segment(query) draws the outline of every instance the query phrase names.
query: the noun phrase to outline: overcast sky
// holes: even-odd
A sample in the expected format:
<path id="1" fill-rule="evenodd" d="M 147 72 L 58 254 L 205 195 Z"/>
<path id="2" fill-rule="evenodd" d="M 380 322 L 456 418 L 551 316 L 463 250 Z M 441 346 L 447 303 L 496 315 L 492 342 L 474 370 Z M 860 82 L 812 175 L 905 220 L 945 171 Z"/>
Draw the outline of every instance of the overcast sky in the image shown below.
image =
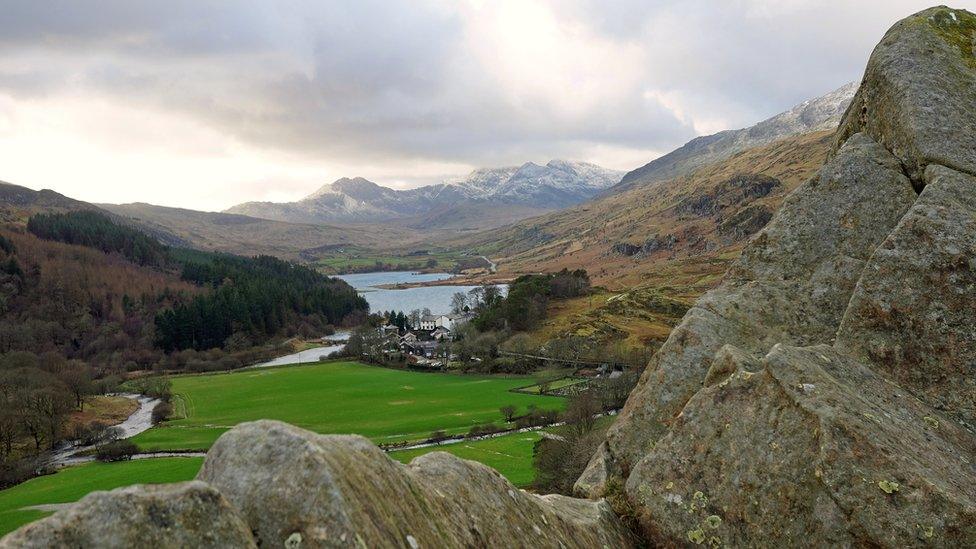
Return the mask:
<path id="1" fill-rule="evenodd" d="M 624 0 L 316 1 L 172 0 L 160 1 L 0 0 L 0 180 L 96 202 L 144 202 L 201 209 L 222 209 L 246 200 L 294 200 L 341 176 L 359 176 L 393 187 L 414 186 L 465 173 L 475 167 L 509 165 L 560 158 L 589 161 L 620 170 L 635 168 L 701 134 L 748 125 L 859 78 L 872 47 L 895 20 L 928 6 L 932 1 L 888 0 L 829 1 L 815 0 Z M 975 9 L 976 0 L 963 0 L 954 6 Z"/>

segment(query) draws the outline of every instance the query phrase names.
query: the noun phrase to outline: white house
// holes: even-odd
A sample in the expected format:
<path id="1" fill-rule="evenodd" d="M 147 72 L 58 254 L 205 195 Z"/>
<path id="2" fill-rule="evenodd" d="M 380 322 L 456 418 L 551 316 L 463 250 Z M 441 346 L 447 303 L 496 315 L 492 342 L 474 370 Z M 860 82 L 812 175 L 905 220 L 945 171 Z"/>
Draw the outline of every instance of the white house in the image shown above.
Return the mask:
<path id="1" fill-rule="evenodd" d="M 451 330 L 453 327 L 453 321 L 448 315 L 424 315 L 420 320 L 419 329 L 428 331 L 433 330 L 438 327 L 442 327 Z"/>

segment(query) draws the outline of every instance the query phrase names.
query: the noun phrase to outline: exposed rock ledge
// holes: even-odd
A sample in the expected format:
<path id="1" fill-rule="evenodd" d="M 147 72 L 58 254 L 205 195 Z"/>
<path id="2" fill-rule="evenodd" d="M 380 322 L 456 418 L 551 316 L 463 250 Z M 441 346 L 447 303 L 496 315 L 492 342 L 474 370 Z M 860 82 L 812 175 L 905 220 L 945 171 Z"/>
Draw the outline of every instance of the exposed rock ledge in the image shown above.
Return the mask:
<path id="1" fill-rule="evenodd" d="M 438 451 L 417 458 L 408 465 L 397 463 L 364 437 L 341 435 L 320 435 L 275 421 L 260 421 L 239 425 L 221 437 L 209 452 L 196 481 L 166 486 L 137 486 L 89 495 L 69 509 L 26 526 L 0 541 L 0 547 L 282 547 L 497 547 L 631 547 L 631 535 L 605 503 L 555 496 L 537 496 L 517 489 L 491 468 Z"/>

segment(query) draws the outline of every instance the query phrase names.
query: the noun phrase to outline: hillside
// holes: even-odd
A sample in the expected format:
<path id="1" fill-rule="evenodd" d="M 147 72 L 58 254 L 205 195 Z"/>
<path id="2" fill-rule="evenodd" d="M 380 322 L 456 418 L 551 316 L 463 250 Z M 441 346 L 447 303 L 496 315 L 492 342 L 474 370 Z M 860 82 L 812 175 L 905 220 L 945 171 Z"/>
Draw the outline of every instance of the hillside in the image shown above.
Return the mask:
<path id="1" fill-rule="evenodd" d="M 265 254 L 293 260 L 308 259 L 315 256 L 315 251 L 349 246 L 379 248 L 389 246 L 391 238 L 403 243 L 418 239 L 416 231 L 403 228 L 362 225 L 353 227 L 302 223 L 289 223 L 256 218 L 237 214 L 207 212 L 137 203 L 120 205 L 104 204 L 100 207 L 142 226 L 176 235 L 189 247 L 244 255 Z"/>
<path id="2" fill-rule="evenodd" d="M 605 195 L 617 194 L 644 185 L 685 175 L 702 166 L 725 159 L 741 151 L 771 143 L 789 137 L 808 133 L 835 129 L 858 87 L 853 82 L 827 94 L 804 102 L 786 111 L 747 128 L 723 131 L 712 135 L 698 137 L 669 153 L 625 174 L 620 182 L 603 193 Z"/>
<path id="3" fill-rule="evenodd" d="M 186 246 L 188 243 L 165 228 L 144 223 L 131 219 L 127 220 L 93 204 L 74 199 L 48 189 L 36 191 L 29 188 L 0 181 L 0 223 L 25 224 L 30 216 L 39 213 L 58 213 L 74 211 L 96 211 L 108 216 L 118 222 L 132 226 L 166 244 L 176 246 Z"/>
<path id="4" fill-rule="evenodd" d="M 831 140 L 831 132 L 815 132 L 743 151 L 730 158 L 699 169 L 691 174 L 596 200 L 565 210 L 523 221 L 515 225 L 456 239 L 448 243 L 478 250 L 496 261 L 501 275 L 580 268 L 586 268 L 596 284 L 613 289 L 629 288 L 653 278 L 654 274 L 671 268 L 671 264 L 714 264 L 708 271 L 720 275 L 741 244 L 765 224 L 787 194 L 818 169 L 826 158 Z"/>
<path id="5" fill-rule="evenodd" d="M 476 229 L 502 225 L 540 213 L 577 204 L 618 182 L 621 173 L 591 164 L 553 159 L 544 166 L 529 162 L 520 166 L 476 170 L 464 178 L 407 190 L 397 190 L 381 186 L 362 178 L 343 178 L 324 186 L 304 199 L 289 203 L 251 202 L 231 207 L 227 212 L 274 220 L 303 223 L 350 223 L 375 222 L 427 229 L 433 228 Z"/>

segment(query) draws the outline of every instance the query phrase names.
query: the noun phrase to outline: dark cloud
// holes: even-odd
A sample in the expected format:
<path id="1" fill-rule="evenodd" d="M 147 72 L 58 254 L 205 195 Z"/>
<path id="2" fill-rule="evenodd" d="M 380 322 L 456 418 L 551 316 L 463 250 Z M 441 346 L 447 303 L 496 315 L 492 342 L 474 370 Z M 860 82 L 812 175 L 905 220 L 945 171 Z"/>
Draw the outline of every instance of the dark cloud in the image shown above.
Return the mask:
<path id="1" fill-rule="evenodd" d="M 94 94 L 127 106 L 179 113 L 252 145 L 316 158 L 389 165 L 413 159 L 481 165 L 589 155 L 598 148 L 665 152 L 705 129 L 745 125 L 858 78 L 871 46 L 894 20 L 926 5 L 916 1 L 829 2 L 783 1 L 614 1 L 586 0 L 453 3 L 408 0 L 337 2 L 291 1 L 75 1 L 26 0 L 0 2 L 0 92 L 22 97 Z M 526 8 L 526 18 L 505 19 L 494 12 Z"/>

